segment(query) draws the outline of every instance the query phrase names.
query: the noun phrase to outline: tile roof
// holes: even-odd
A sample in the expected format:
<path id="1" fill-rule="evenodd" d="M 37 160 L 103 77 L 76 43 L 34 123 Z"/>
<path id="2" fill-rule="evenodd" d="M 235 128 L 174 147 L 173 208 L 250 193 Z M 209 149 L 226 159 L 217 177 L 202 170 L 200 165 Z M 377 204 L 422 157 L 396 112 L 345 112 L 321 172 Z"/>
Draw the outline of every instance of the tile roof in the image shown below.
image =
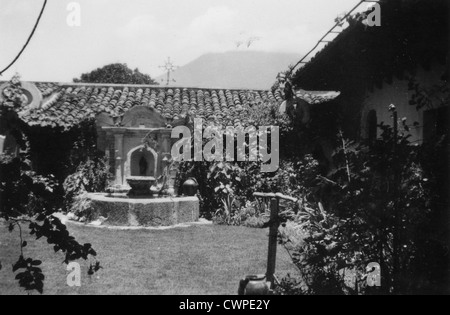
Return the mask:
<path id="1" fill-rule="evenodd" d="M 165 117 L 168 122 L 179 118 L 188 113 L 212 121 L 219 120 L 223 123 L 229 122 L 233 124 L 246 117 L 246 113 L 248 109 L 258 104 L 269 102 L 277 104 L 282 102 L 281 96 L 268 91 L 230 90 L 190 88 L 180 88 L 153 86 L 98 84 L 69 84 L 47 83 L 34 83 L 43 95 L 41 108 L 23 112 L 20 117 L 31 126 L 36 125 L 68 128 L 79 123 L 87 118 L 93 118 L 102 113 L 106 113 L 116 119 L 121 118 L 125 112 L 135 106 L 147 106 L 153 108 Z"/>
<path id="2" fill-rule="evenodd" d="M 120 123 L 121 117 L 130 109 L 135 106 L 144 106 L 153 108 L 167 119 L 168 123 L 189 114 L 213 122 L 219 122 L 223 125 L 233 126 L 245 120 L 248 116 L 248 110 L 254 106 L 262 104 L 274 104 L 279 106 L 283 101 L 281 94 L 277 91 L 243 90 L 210 89 L 202 88 L 184 88 L 141 85 L 94 84 L 58 83 L 45 83 L 39 82 L 34 84 L 42 95 L 40 108 L 34 109 L 22 110 L 19 114 L 22 119 L 31 126 L 39 125 L 45 127 L 61 127 L 68 129 L 89 118 L 94 118 L 101 113 L 106 113 L 114 119 L 116 123 Z M 305 92 L 305 100 L 313 104 L 328 101 L 327 97 L 322 97 L 319 92 Z"/>
<path id="3" fill-rule="evenodd" d="M 331 101 L 338 97 L 341 93 L 336 91 L 308 91 L 301 89 L 297 90 L 294 91 L 297 97 L 302 99 L 306 101 L 310 104 L 320 104 L 326 102 Z"/>

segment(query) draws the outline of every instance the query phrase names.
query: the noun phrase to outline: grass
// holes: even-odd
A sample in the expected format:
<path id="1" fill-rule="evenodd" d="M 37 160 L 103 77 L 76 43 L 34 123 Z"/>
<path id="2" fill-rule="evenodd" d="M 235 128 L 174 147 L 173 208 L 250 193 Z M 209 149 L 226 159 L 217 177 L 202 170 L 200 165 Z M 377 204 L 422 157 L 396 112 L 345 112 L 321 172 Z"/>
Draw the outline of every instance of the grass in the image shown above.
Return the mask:
<path id="1" fill-rule="evenodd" d="M 46 276 L 44 294 L 81 294 L 85 295 L 98 294 L 120 294 L 203 295 L 218 294 L 231 295 L 236 294 L 239 280 L 244 276 L 250 274 L 264 274 L 266 269 L 268 230 L 210 225 L 164 230 L 142 230 L 126 231 L 112 230 L 69 224 L 69 230 L 80 243 L 92 243 L 104 268 L 91 278 L 87 274 L 88 263 L 81 260 L 82 272 L 82 286 L 77 288 L 67 287 L 66 278 L 69 273 L 62 261 L 64 256 L 60 253 L 55 254 L 45 240 L 33 241 L 32 237 L 27 237 L 29 243 L 24 256 L 44 261 L 42 268 Z M 0 260 L 3 266 L 0 272 L 0 295 L 23 294 L 23 290 L 19 288 L 11 267 L 20 254 L 18 232 L 9 233 L 6 226 L 0 225 Z M 286 252 L 279 247 L 277 261 L 277 275 L 282 277 L 288 273 L 295 273 L 295 269 Z"/>

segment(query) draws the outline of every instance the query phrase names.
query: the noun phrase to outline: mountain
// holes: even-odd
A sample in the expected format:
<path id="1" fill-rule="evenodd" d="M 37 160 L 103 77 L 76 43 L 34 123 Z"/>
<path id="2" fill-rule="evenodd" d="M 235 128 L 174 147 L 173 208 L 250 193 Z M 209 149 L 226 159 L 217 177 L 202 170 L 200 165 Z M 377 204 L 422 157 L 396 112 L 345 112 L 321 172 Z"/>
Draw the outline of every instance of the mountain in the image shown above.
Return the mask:
<path id="1" fill-rule="evenodd" d="M 180 86 L 210 88 L 241 89 L 261 89 L 266 90 L 271 88 L 279 72 L 287 70 L 289 65 L 295 64 L 301 57 L 300 55 L 284 53 L 276 53 L 252 51 L 232 51 L 234 52 L 216 53 L 208 53 L 185 65 L 174 71 L 170 76 L 177 82 L 172 82 L 170 86 Z M 162 75 L 156 79 L 162 85 L 166 85 L 166 75 Z"/>

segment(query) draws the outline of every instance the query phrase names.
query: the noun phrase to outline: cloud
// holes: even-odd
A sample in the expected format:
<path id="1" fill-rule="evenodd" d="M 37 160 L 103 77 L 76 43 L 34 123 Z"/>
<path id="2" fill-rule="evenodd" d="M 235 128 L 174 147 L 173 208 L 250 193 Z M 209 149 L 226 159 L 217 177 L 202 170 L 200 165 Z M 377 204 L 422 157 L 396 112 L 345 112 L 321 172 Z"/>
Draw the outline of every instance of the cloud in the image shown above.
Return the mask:
<path id="1" fill-rule="evenodd" d="M 145 36 L 162 30 L 158 24 L 155 17 L 151 15 L 141 15 L 134 18 L 127 24 L 123 27 L 119 28 L 118 35 L 123 38 L 128 39 L 142 38 L 143 34 Z"/>
<path id="2" fill-rule="evenodd" d="M 267 27 L 265 22 L 253 23 L 237 12 L 225 6 L 216 6 L 209 9 L 184 24 L 175 20 L 163 20 L 151 15 L 141 15 L 133 18 L 124 26 L 118 29 L 118 33 L 121 39 L 127 42 L 132 46 L 151 54 L 170 55 L 181 62 L 186 62 L 205 53 L 212 52 L 223 52 L 236 49 L 236 42 L 244 42 L 238 49 L 247 49 L 247 40 L 251 38 L 259 38 L 252 43 L 250 49 L 269 51 L 302 52 L 306 47 L 312 46 L 321 35 L 305 26 L 296 25 L 273 27 Z"/>
<path id="3" fill-rule="evenodd" d="M 308 27 L 304 25 L 285 25 L 275 26 L 271 23 L 269 27 L 266 22 L 262 20 L 255 22 L 255 20 L 249 20 L 243 15 L 226 7 L 214 7 L 209 9 L 203 14 L 192 21 L 182 37 L 183 39 L 179 44 L 179 49 L 196 52 L 196 55 L 209 52 L 222 52 L 237 49 L 237 42 L 244 42 L 238 49 L 250 49 L 267 51 L 300 52 L 313 45 L 321 35 L 316 30 L 312 30 Z M 250 47 L 247 47 L 247 43 L 250 38 L 258 39 L 253 41 Z"/>
<path id="4" fill-rule="evenodd" d="M 208 52 L 231 50 L 232 46 L 233 38 L 238 31 L 237 24 L 237 13 L 234 11 L 226 7 L 213 7 L 208 9 L 205 13 L 192 20 L 189 25 L 183 33 L 182 39 L 179 44 L 180 49 L 187 49 L 188 51 L 192 51 L 193 55 Z"/>
<path id="5" fill-rule="evenodd" d="M 236 12 L 226 7 L 212 7 L 207 10 L 207 12 L 202 15 L 197 17 L 191 22 L 187 32 L 195 35 L 210 36 L 218 36 L 225 35 L 231 31 L 229 30 L 233 30 L 233 25 L 237 16 Z"/>
<path id="6" fill-rule="evenodd" d="M 274 24 L 263 19 L 249 18 L 246 14 L 223 5 L 210 7 L 185 19 L 165 18 L 154 13 L 147 13 L 132 17 L 116 28 L 118 39 L 111 43 L 108 49 L 108 55 L 111 60 L 126 60 L 130 64 L 141 65 L 140 67 L 153 75 L 157 75 L 162 71 L 159 67 L 169 55 L 175 64 L 181 66 L 206 53 L 248 49 L 266 51 L 302 53 L 314 45 L 318 38 L 322 35 L 301 23 Z M 247 41 L 251 38 L 257 38 L 250 47 L 247 47 Z M 238 49 L 236 42 L 244 42 Z"/>
<path id="7" fill-rule="evenodd" d="M 181 63 L 186 63 L 204 53 L 229 50 L 233 48 L 233 38 L 237 32 L 236 23 L 237 12 L 225 7 L 221 6 L 219 7 L 211 7 L 202 14 L 196 16 L 191 20 L 182 22 L 175 20 L 164 20 L 148 14 L 135 17 L 123 26 L 118 28 L 117 32 L 120 38 L 128 44 L 128 46 L 154 56 L 170 56 L 174 57 Z"/>
<path id="8" fill-rule="evenodd" d="M 275 28 L 268 30 L 262 30 L 254 29 L 253 34 L 261 39 L 252 45 L 252 48 L 267 51 L 296 52 L 302 52 L 307 47 L 312 47 L 322 34 L 312 31 L 308 27 L 300 26 L 296 26 L 294 27 L 285 27 Z"/>

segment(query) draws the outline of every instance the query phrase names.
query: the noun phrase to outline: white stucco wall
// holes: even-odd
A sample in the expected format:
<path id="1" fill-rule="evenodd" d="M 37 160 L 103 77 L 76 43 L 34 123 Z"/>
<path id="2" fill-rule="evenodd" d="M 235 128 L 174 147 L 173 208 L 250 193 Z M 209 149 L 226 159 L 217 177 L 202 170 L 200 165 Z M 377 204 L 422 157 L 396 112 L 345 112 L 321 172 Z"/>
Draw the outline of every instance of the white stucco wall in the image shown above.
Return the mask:
<path id="1" fill-rule="evenodd" d="M 417 111 L 415 106 L 408 104 L 415 91 L 408 91 L 408 80 L 398 80 L 395 77 L 392 84 L 384 83 L 381 89 L 375 88 L 374 92 L 369 92 L 363 106 L 361 126 L 361 137 L 367 137 L 367 119 L 368 115 L 371 110 L 376 110 L 378 123 L 384 122 L 384 124 L 392 126 L 393 122 L 391 114 L 387 108 L 393 103 L 396 107 L 400 121 L 403 117 L 407 117 L 407 123 L 411 128 L 410 132 L 412 136 L 409 140 L 420 142 L 423 138 L 423 110 Z M 423 69 L 418 70 L 416 76 L 417 81 L 422 87 L 427 88 L 437 84 L 441 83 L 440 79 L 445 71 L 444 66 L 436 65 L 428 72 Z M 417 121 L 420 125 L 417 127 L 411 126 Z M 378 129 L 378 134 L 381 132 Z"/>

